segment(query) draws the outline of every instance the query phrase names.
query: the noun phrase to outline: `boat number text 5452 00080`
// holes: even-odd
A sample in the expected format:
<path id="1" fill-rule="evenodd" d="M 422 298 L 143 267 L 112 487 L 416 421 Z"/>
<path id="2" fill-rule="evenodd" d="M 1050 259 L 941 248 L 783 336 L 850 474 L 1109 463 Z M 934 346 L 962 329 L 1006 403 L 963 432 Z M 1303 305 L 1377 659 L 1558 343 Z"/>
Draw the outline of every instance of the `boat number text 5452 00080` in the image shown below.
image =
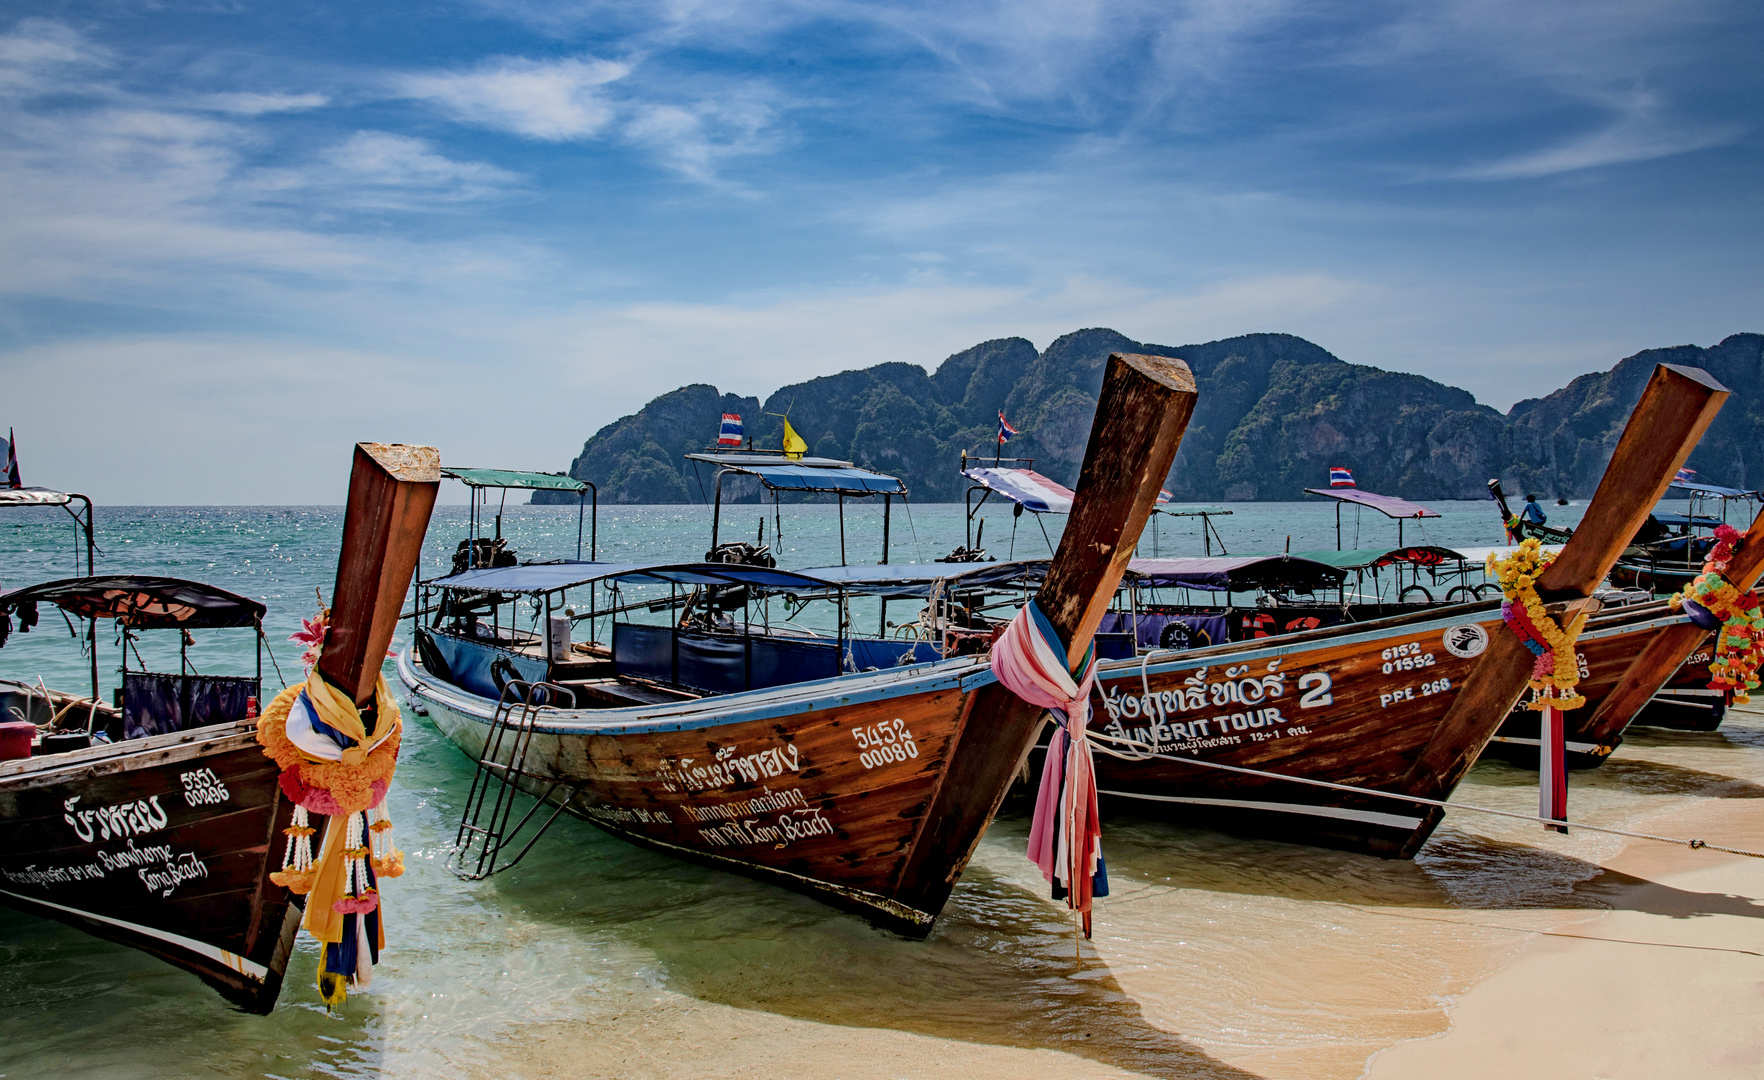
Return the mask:
<path id="1" fill-rule="evenodd" d="M 867 769 L 919 757 L 912 734 L 902 719 L 896 718 L 870 726 L 853 728 L 850 732 L 860 750 L 859 762 Z"/>

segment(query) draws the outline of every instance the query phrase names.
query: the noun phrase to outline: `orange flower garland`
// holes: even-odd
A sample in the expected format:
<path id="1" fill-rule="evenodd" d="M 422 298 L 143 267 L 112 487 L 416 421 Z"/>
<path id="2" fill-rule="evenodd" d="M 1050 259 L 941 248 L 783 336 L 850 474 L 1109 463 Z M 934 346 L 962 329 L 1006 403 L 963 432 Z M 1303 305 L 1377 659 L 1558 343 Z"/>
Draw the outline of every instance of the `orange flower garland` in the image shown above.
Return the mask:
<path id="1" fill-rule="evenodd" d="M 1735 703 L 1749 703 L 1749 692 L 1760 685 L 1759 670 L 1764 663 L 1764 618 L 1757 595 L 1752 589 L 1742 592 L 1723 576 L 1733 552 L 1744 536 L 1730 526 L 1723 525 L 1716 530 L 1717 542 L 1703 568 L 1703 572 L 1673 599 L 1676 608 L 1688 602 L 1704 609 L 1722 623 L 1717 632 L 1716 656 L 1711 665 L 1711 689 L 1732 691 Z"/>

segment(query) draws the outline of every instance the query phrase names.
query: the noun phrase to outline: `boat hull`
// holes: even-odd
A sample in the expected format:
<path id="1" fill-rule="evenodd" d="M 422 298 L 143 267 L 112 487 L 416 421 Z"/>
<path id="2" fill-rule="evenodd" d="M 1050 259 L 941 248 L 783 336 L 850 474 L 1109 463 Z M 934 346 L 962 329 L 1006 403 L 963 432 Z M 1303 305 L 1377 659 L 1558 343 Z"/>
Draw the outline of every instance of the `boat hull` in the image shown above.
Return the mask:
<path id="1" fill-rule="evenodd" d="M 1600 706 L 1617 687 L 1637 657 L 1642 655 L 1649 642 L 1665 628 L 1685 622 L 1685 616 L 1657 609 L 1626 614 L 1620 610 L 1594 621 L 1580 636 L 1575 647 L 1581 662 L 1581 680 L 1577 689 L 1586 699 L 1586 704 L 1564 714 L 1565 764 L 1570 770 L 1598 767 L 1622 743 L 1623 733 L 1639 711 L 1626 713 L 1614 709 L 1601 711 Z M 1541 714 L 1521 703 L 1502 725 L 1484 754 L 1524 768 L 1538 768 Z"/>
<path id="2" fill-rule="evenodd" d="M 983 663 L 958 661 L 896 671 L 664 705 L 596 710 L 549 710 L 541 713 L 523 762 L 521 787 L 538 796 L 558 782 L 550 797 L 573 814 L 620 838 L 669 854 L 793 888 L 911 937 L 926 935 L 997 802 L 970 808 L 981 821 L 967 836 L 926 829 L 932 807 L 960 793 L 940 791 L 978 694 L 999 691 Z M 483 757 L 496 703 L 429 676 L 411 649 L 397 662 L 401 680 L 438 729 L 474 761 Z"/>
<path id="3" fill-rule="evenodd" d="M 1442 818 L 1440 809 L 1396 798 L 1380 798 L 1187 763 L 1193 761 L 1280 774 L 1289 777 L 1444 800 L 1455 787 L 1462 773 L 1405 780 L 1419 754 L 1434 741 L 1451 704 L 1494 633 L 1504 633 L 1497 609 L 1485 603 L 1408 617 L 1364 631 L 1351 627 L 1099 665 L 1100 707 L 1093 712 L 1092 729 L 1154 746 L 1162 758 L 1128 761 L 1100 751 L 1096 756 L 1097 785 L 1102 798 L 1152 815 L 1174 817 L 1223 830 L 1399 858 L 1412 857 Z M 1469 760 L 1494 731 L 1500 718 L 1494 717 L 1466 737 Z"/>
<path id="4" fill-rule="evenodd" d="M 1729 702 L 1727 691 L 1710 689 L 1711 673 L 1710 664 L 1714 657 L 1714 642 L 1712 633 L 1686 660 L 1655 696 L 1631 721 L 1632 725 L 1696 731 L 1714 731 L 1722 724 Z"/>
<path id="5" fill-rule="evenodd" d="M 254 720 L 0 764 L 0 902 L 150 953 L 201 978 L 242 1009 L 266 1014 L 275 1004 L 301 915 L 286 889 L 270 882 L 294 808 L 277 787 L 278 770 L 255 743 Z"/>

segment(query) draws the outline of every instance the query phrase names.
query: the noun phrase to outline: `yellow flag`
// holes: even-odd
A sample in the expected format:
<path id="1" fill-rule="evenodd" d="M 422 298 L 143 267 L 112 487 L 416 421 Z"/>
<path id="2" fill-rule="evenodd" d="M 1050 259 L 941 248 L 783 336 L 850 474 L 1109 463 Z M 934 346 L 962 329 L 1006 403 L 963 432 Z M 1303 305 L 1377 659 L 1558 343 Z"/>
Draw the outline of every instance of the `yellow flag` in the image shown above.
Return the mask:
<path id="1" fill-rule="evenodd" d="M 792 427 L 786 416 L 783 427 L 783 447 L 786 457 L 793 459 L 801 459 L 808 449 L 807 444 Z"/>

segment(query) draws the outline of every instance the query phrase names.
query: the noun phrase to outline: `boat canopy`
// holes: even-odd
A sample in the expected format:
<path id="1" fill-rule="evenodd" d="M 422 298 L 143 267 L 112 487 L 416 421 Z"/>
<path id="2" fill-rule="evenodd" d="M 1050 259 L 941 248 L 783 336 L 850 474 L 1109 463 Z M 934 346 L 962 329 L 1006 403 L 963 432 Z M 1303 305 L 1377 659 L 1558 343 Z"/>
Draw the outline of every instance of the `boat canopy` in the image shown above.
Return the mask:
<path id="1" fill-rule="evenodd" d="M 1687 498 L 1693 496 L 1708 498 L 1730 499 L 1743 498 L 1758 498 L 1760 493 L 1756 490 L 1741 489 L 1695 481 L 1687 483 L 1675 482 L 1669 486 L 1666 494 L 1667 498 Z"/>
<path id="2" fill-rule="evenodd" d="M 74 499 L 83 497 L 43 487 L 0 487 L 0 506 L 64 506 Z"/>
<path id="3" fill-rule="evenodd" d="M 963 470 L 962 474 L 978 485 L 991 490 L 1035 513 L 1069 514 L 1075 494 L 1070 488 L 1056 482 L 1032 469 L 999 467 L 978 467 Z"/>
<path id="4" fill-rule="evenodd" d="M 1393 519 L 1414 518 L 1433 518 L 1441 516 L 1436 512 L 1423 506 L 1397 497 L 1378 494 L 1358 489 L 1345 487 L 1330 489 L 1304 489 L 1305 493 L 1323 496 L 1372 508 Z"/>
<path id="5" fill-rule="evenodd" d="M 561 474 L 495 469 L 457 468 L 442 468 L 441 475 L 461 482 L 472 488 L 515 488 L 566 491 L 580 493 L 587 491 L 591 485 L 583 481 Z"/>
<path id="6" fill-rule="evenodd" d="M 205 583 L 157 576 L 106 575 L 59 580 L 0 592 L 0 611 L 11 611 L 26 603 L 49 602 L 80 618 L 115 620 L 131 628 L 148 629 L 178 628 L 189 629 L 244 627 L 258 625 L 267 608 L 260 602 Z"/>
<path id="7" fill-rule="evenodd" d="M 938 580 L 966 588 L 983 587 L 1038 578 L 1046 574 L 1047 559 L 1003 563 L 895 565 L 827 567 L 793 571 L 743 564 L 707 563 L 675 564 L 624 564 L 569 561 L 474 569 L 423 583 L 428 586 L 465 592 L 537 595 L 609 581 L 627 584 L 663 584 L 687 586 L 747 586 L 767 593 L 798 592 L 825 589 L 892 598 L 925 595 Z"/>
<path id="8" fill-rule="evenodd" d="M 1177 587 L 1207 591 L 1244 591 L 1293 588 L 1310 592 L 1320 587 L 1339 587 L 1345 579 L 1347 570 L 1310 558 L 1282 555 L 1196 557 L 1168 559 L 1132 559 L 1128 567 L 1128 576 L 1135 584 L 1154 587 Z"/>
<path id="9" fill-rule="evenodd" d="M 990 490 L 1034 513 L 1069 514 L 1075 494 L 1073 490 L 1030 468 L 988 466 L 964 469 L 961 474 L 979 486 Z M 1170 502 L 1168 491 L 1160 491 L 1156 501 L 1159 506 Z M 1205 513 L 1230 513 L 1207 508 Z"/>
<path id="10" fill-rule="evenodd" d="M 1419 567 L 1435 567 L 1450 562 L 1462 562 L 1466 557 L 1457 550 L 1433 545 L 1421 545 L 1386 549 L 1310 550 L 1290 553 L 1294 557 L 1309 559 L 1346 570 L 1356 571 L 1379 568 L 1399 563 Z"/>
<path id="11" fill-rule="evenodd" d="M 1680 514 L 1653 514 L 1654 519 L 1662 525 L 1672 527 L 1687 528 L 1691 527 L 1713 529 L 1723 524 L 1721 519 L 1704 515 L 1691 516 Z"/>
<path id="12" fill-rule="evenodd" d="M 950 589 L 979 589 L 1040 583 L 1051 564 L 1050 558 L 982 563 L 952 564 L 897 564 L 834 566 L 805 569 L 803 573 L 851 594 L 877 596 L 889 599 L 924 597 L 935 582 L 943 580 Z"/>
<path id="13" fill-rule="evenodd" d="M 777 454 L 755 452 L 703 453 L 686 454 L 686 459 L 714 464 L 724 471 L 754 476 L 770 490 L 832 493 L 861 496 L 877 494 L 906 495 L 906 487 L 898 478 L 833 459 L 809 457 L 790 459 Z"/>

